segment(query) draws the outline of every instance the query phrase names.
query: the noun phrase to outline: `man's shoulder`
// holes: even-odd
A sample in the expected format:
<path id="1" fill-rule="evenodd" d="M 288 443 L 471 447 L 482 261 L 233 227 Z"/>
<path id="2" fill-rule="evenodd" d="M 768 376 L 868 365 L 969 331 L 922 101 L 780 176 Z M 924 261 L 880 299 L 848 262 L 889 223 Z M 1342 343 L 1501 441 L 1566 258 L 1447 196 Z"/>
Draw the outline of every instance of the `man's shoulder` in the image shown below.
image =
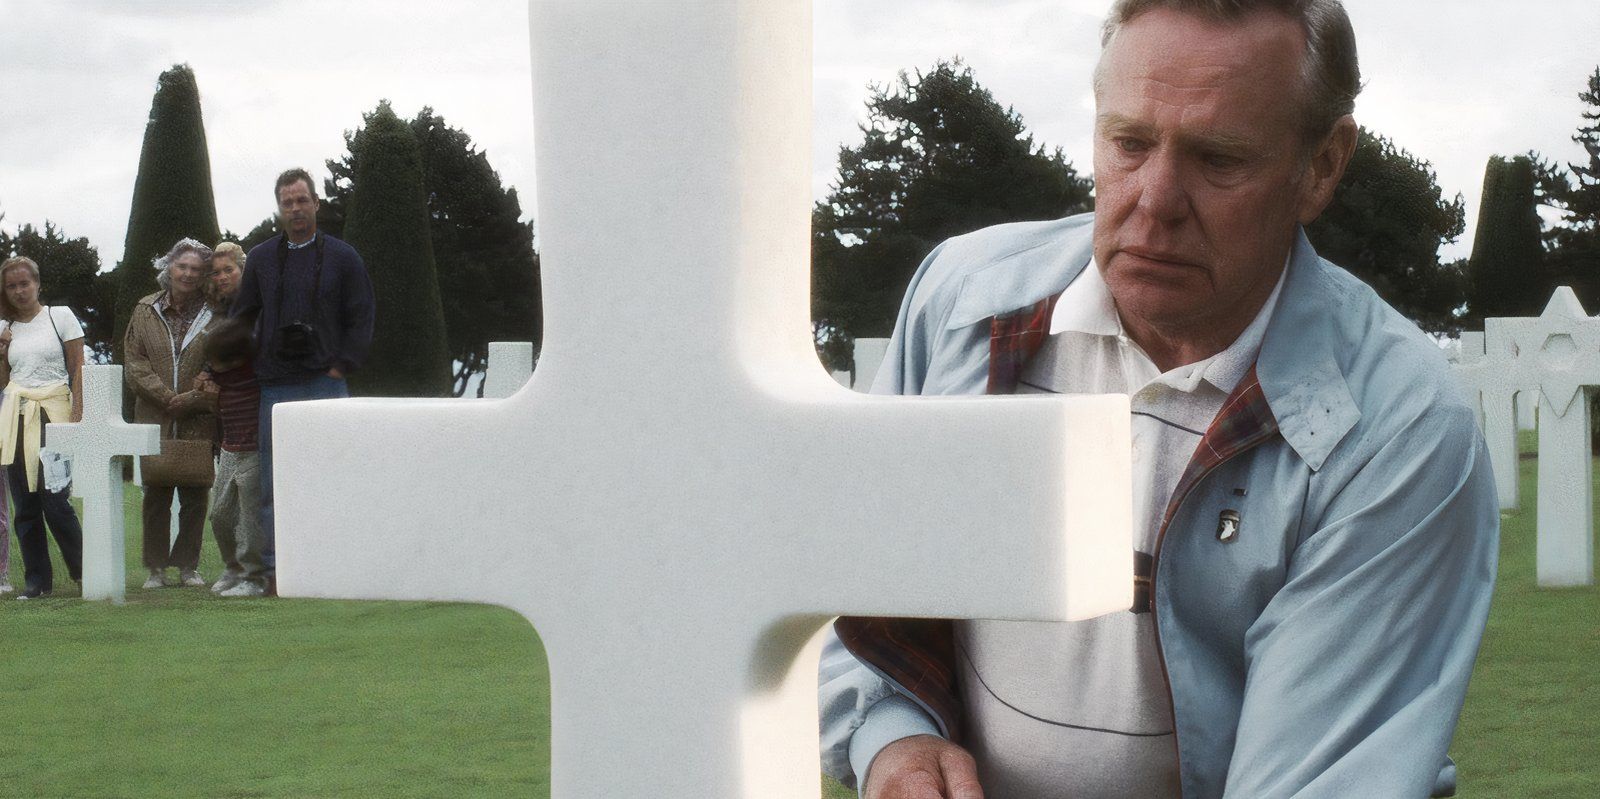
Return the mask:
<path id="1" fill-rule="evenodd" d="M 1344 345 L 1336 350 L 1350 393 L 1361 413 L 1363 427 L 1397 432 L 1424 419 L 1442 422 L 1448 428 L 1474 428 L 1473 413 L 1438 341 L 1378 296 L 1372 288 L 1342 268 L 1324 260 L 1322 272 L 1336 339 Z"/>
<path id="2" fill-rule="evenodd" d="M 1075 269 L 1085 263 L 1092 244 L 1092 214 L 1083 214 L 1059 219 L 1000 224 L 951 238 L 941 243 L 924 264 L 911 289 L 919 305 L 941 306 L 956 314 L 958 323 L 966 323 L 1028 305 L 1063 288 Z M 970 307 L 954 308 L 959 293 L 961 305 Z"/>
<path id="3" fill-rule="evenodd" d="M 1031 253 L 1054 253 L 1062 248 L 1085 243 L 1092 235 L 1093 214 L 1081 214 L 1058 219 L 999 224 L 948 239 L 940 245 L 940 262 L 947 262 L 952 273 L 964 275 L 978 272 L 1002 263 L 1018 263 L 1018 258 Z"/>
<path id="4" fill-rule="evenodd" d="M 280 233 L 269 238 L 251 248 L 246 257 L 246 265 L 253 265 L 267 260 L 276 261 L 276 252 L 279 242 L 284 235 Z"/>
<path id="5" fill-rule="evenodd" d="M 347 242 L 339 238 L 324 233 L 322 235 L 324 243 L 325 253 L 330 259 L 361 261 L 360 255 L 357 250 Z"/>

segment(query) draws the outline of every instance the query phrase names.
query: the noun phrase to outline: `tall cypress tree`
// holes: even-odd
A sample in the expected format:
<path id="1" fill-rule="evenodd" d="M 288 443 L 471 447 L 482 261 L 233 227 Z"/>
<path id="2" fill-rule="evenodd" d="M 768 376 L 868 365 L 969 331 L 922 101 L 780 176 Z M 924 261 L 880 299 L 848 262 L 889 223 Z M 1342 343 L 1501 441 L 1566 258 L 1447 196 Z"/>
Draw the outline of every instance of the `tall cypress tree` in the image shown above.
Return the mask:
<path id="1" fill-rule="evenodd" d="M 176 65 L 159 76 L 145 133 L 122 258 L 115 271 L 117 290 L 112 337 L 115 361 L 122 362 L 123 334 L 136 301 L 157 289 L 152 261 L 167 251 L 179 238 L 192 237 L 213 246 L 220 238 L 198 87 L 193 70 L 187 65 Z"/>
<path id="2" fill-rule="evenodd" d="M 383 100 L 373 112 L 364 116 L 364 128 L 351 137 L 352 191 L 344 227 L 345 239 L 362 255 L 372 279 L 377 305 L 373 346 L 366 366 L 350 377 L 353 392 L 364 395 L 443 397 L 451 394 L 450 360 L 436 267 L 432 250 L 420 150 L 411 127 L 395 115 L 388 102 Z"/>
<path id="3" fill-rule="evenodd" d="M 1487 163 L 1479 217 L 1468 267 L 1471 284 L 1468 297 L 1469 315 L 1475 319 L 1509 316 L 1538 316 L 1553 290 L 1544 268 L 1541 223 L 1537 215 L 1535 192 L 1536 176 L 1533 162 L 1526 155 L 1509 158 L 1494 156 Z"/>
<path id="4" fill-rule="evenodd" d="M 453 393 L 462 395 L 474 375 L 481 375 L 486 367 L 488 341 L 533 341 L 537 350 L 540 334 L 539 256 L 534 247 L 532 222 L 524 222 L 516 189 L 502 185 L 501 178 L 465 131 L 449 126 L 431 107 L 425 107 L 409 122 L 422 154 L 424 188 L 430 215 L 430 232 L 451 356 L 455 364 Z M 353 167 L 348 152 L 342 158 L 325 162 L 332 177 L 325 184 L 325 196 L 319 212 L 319 228 L 340 237 L 352 188 Z"/>

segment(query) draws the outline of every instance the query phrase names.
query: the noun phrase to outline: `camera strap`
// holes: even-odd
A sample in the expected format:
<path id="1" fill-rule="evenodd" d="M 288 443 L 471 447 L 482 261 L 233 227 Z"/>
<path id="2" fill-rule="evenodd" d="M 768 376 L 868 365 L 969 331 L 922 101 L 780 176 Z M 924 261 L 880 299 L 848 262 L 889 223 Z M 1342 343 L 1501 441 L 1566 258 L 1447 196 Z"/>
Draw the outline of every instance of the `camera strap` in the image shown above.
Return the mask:
<path id="1" fill-rule="evenodd" d="M 310 308 L 314 315 L 313 322 L 320 321 L 321 304 L 320 295 L 320 279 L 323 267 L 324 251 L 324 236 L 320 231 L 314 235 L 314 266 L 312 279 L 310 285 Z M 278 264 L 278 278 L 276 312 L 276 323 L 281 327 L 284 323 L 282 312 L 284 298 L 287 292 L 285 282 L 287 262 L 290 249 L 286 234 L 281 237 L 277 248 Z"/>

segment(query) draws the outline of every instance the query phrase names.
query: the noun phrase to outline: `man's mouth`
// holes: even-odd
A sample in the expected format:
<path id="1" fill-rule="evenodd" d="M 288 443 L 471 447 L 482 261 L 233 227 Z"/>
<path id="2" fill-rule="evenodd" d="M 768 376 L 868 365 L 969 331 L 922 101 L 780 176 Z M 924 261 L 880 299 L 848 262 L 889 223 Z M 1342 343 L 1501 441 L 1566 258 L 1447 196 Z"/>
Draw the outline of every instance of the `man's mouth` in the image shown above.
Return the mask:
<path id="1" fill-rule="evenodd" d="M 1121 249 L 1121 252 L 1144 261 L 1166 266 L 1197 268 L 1204 268 L 1195 262 L 1176 252 L 1144 247 L 1126 247 Z"/>

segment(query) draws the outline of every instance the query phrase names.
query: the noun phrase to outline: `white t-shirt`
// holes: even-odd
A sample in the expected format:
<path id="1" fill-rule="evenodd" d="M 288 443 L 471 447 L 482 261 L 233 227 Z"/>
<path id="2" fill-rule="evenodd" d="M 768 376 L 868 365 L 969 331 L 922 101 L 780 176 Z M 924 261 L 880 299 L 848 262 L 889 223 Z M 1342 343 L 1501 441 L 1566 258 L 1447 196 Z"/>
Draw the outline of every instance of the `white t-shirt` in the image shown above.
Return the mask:
<path id="1" fill-rule="evenodd" d="M 62 342 L 83 338 L 84 332 L 73 312 L 65 306 L 49 306 L 30 321 L 7 323 L 12 333 L 12 339 L 8 352 L 12 382 L 23 387 L 38 389 L 67 384 L 68 376 Z"/>

